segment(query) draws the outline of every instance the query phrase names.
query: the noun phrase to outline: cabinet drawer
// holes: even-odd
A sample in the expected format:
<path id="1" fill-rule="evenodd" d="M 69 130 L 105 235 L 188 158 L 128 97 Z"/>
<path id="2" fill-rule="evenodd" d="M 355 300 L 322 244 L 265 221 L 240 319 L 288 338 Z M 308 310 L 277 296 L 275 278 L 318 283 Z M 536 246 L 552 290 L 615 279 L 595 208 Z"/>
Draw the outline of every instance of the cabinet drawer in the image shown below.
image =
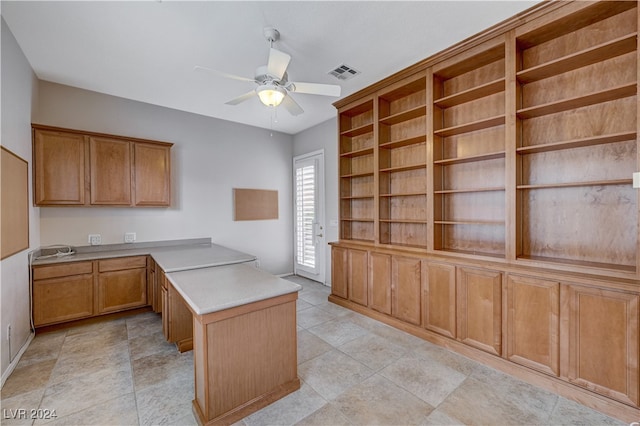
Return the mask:
<path id="1" fill-rule="evenodd" d="M 98 263 L 98 268 L 99 272 L 115 271 L 120 270 L 132 269 L 139 268 L 146 268 L 147 256 L 135 256 L 133 257 L 127 257 L 117 258 L 105 260 L 100 260 Z"/>
<path id="2" fill-rule="evenodd" d="M 33 279 L 37 280 L 60 277 L 78 275 L 89 274 L 93 273 L 93 265 L 91 261 L 87 261 L 85 262 L 77 262 L 43 266 L 38 266 L 33 268 Z"/>

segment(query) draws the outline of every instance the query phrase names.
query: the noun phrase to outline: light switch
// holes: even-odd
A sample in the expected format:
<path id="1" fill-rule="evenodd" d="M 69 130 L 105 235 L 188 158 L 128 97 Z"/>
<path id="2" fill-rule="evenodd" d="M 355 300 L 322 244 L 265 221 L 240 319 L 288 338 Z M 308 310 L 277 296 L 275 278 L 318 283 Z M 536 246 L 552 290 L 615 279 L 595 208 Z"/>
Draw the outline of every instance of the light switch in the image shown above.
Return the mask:
<path id="1" fill-rule="evenodd" d="M 640 172 L 635 172 L 637 173 L 633 173 L 633 188 L 640 188 Z"/>

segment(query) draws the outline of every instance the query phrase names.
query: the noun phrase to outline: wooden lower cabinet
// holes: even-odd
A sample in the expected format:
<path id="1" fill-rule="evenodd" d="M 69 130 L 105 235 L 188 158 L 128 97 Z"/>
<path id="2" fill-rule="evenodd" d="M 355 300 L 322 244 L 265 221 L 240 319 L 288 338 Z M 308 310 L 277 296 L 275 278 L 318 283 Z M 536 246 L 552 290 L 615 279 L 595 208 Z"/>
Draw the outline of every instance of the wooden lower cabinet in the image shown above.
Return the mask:
<path id="1" fill-rule="evenodd" d="M 421 325 L 421 294 L 423 274 L 422 267 L 422 263 L 420 259 L 400 256 L 392 256 L 392 315 L 401 320 L 416 325 Z"/>
<path id="2" fill-rule="evenodd" d="M 89 317 L 93 315 L 94 294 L 93 287 L 94 276 L 90 275 L 79 275 L 39 280 L 33 280 L 33 318 L 35 327 L 74 320 Z"/>
<path id="3" fill-rule="evenodd" d="M 509 275 L 507 281 L 507 358 L 514 362 L 554 376 L 559 376 L 559 328 L 560 286 L 559 282 L 515 275 Z"/>
<path id="4" fill-rule="evenodd" d="M 377 311 L 388 315 L 392 315 L 392 256 L 387 254 L 372 252 L 369 255 L 370 268 L 369 283 L 369 294 L 370 308 Z"/>
<path id="5" fill-rule="evenodd" d="M 502 354 L 502 272 L 463 267 L 457 267 L 457 336 L 460 341 L 469 345 L 498 356 Z"/>
<path id="6" fill-rule="evenodd" d="M 147 279 L 146 256 L 139 256 L 98 261 L 98 268 L 99 272 L 98 279 L 98 313 L 109 313 L 142 306 L 147 305 Z"/>
<path id="7" fill-rule="evenodd" d="M 164 271 L 159 266 L 157 270 L 158 278 L 158 286 L 161 299 L 161 305 L 163 332 L 165 338 L 168 342 L 175 343 L 180 352 L 188 351 L 193 349 L 193 318 L 192 314 L 183 298 L 171 284 L 168 280 Z"/>
<path id="8" fill-rule="evenodd" d="M 456 338 L 456 269 L 454 265 L 432 262 L 425 262 L 426 274 L 425 284 L 423 290 L 424 327 L 427 329 L 451 338 Z"/>
<path id="9" fill-rule="evenodd" d="M 364 306 L 368 306 L 368 260 L 367 251 L 349 249 L 347 253 L 348 265 L 348 290 L 349 300 Z"/>
<path id="10" fill-rule="evenodd" d="M 568 325 L 567 335 L 563 342 L 563 357 L 566 361 L 567 379 L 573 383 L 622 402 L 635 405 L 639 404 L 639 388 L 640 384 L 638 359 L 639 353 L 639 295 L 575 285 L 566 285 L 563 294 L 563 304 L 562 323 Z"/>
<path id="11" fill-rule="evenodd" d="M 346 299 L 348 299 L 348 260 L 347 255 L 348 249 L 340 247 L 332 247 L 331 253 L 332 261 L 332 276 L 331 293 L 336 296 Z"/>
<path id="12" fill-rule="evenodd" d="M 330 300 L 507 372 L 616 417 L 627 420 L 640 417 L 640 289 L 616 282 L 609 286 L 602 278 L 544 271 L 537 276 L 530 269 L 506 265 L 503 271 L 499 265 L 485 265 L 478 262 L 454 262 L 417 256 L 412 253 L 365 246 L 361 248 L 332 245 L 333 273 L 332 293 Z"/>

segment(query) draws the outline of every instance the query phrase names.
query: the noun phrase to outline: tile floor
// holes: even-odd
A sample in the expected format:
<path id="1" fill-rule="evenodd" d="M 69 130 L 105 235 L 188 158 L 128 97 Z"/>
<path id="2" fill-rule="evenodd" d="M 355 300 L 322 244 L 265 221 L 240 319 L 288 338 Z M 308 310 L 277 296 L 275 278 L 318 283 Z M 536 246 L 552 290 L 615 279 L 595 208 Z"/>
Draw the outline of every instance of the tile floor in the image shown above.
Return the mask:
<path id="1" fill-rule="evenodd" d="M 433 425 L 468 424 L 497 425 L 619 425 L 623 423 L 549 392 L 530 385 L 376 321 L 327 302 L 328 287 L 297 277 L 287 277 L 303 285 L 298 302 L 299 376 L 303 383 L 301 389 L 240 421 L 239 426 L 266 425 L 364 425 L 377 424 L 400 425 L 418 424 Z M 125 425 L 196 425 L 191 409 L 193 394 L 193 361 L 191 352 L 179 354 L 174 346 L 163 341 L 160 316 L 151 312 L 129 317 L 37 335 L 1 391 L 2 424 Z M 18 409 L 35 410 L 55 410 L 57 417 L 52 421 L 15 418 Z"/>

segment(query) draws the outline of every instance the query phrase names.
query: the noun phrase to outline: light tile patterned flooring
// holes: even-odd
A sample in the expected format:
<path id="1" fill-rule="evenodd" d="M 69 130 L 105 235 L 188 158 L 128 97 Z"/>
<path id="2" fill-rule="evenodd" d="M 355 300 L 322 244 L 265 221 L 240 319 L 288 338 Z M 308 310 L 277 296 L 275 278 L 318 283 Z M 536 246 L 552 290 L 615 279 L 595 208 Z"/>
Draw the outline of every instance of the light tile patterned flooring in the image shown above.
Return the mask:
<path id="1" fill-rule="evenodd" d="M 403 332 L 328 302 L 329 288 L 299 277 L 286 277 L 304 286 L 298 298 L 298 340 L 299 376 L 303 382 L 301 389 L 240 421 L 238 426 L 269 425 L 366 425 L 377 424 L 400 425 L 418 424 L 431 425 L 469 424 L 488 425 L 619 425 L 623 423 L 549 392 L 530 385 Z M 48 423 L 43 420 L 15 419 L 16 409 L 56 410 L 57 418 L 50 424 L 73 425 L 196 425 L 191 408 L 193 396 L 193 361 L 191 352 L 179 354 L 174 346 L 164 341 L 159 314 L 145 313 L 134 316 L 37 335 L 1 391 L 2 425 Z"/>

